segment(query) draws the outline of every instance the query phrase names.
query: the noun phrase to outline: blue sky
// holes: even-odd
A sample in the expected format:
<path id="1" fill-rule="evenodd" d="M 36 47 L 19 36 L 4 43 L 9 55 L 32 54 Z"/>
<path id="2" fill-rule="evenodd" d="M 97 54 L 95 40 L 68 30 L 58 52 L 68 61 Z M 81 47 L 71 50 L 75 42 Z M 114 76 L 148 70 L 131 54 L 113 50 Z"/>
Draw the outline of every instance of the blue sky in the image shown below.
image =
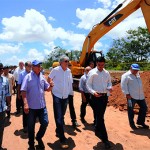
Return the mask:
<path id="1" fill-rule="evenodd" d="M 35 59 L 38 59 L 42 61 L 46 59 L 49 54 L 54 50 L 54 47 L 59 46 L 62 48 L 69 50 L 82 50 L 82 46 L 85 39 L 88 34 L 91 30 L 93 26 L 98 23 L 106 17 L 116 6 L 122 2 L 122 0 L 0 0 L 0 61 L 5 65 L 17 65 L 19 61 L 31 61 Z M 131 29 L 135 29 L 139 26 L 146 27 L 144 19 L 140 9 L 134 13 L 127 18 L 121 23 L 107 34 L 100 39 L 95 45 L 94 49 L 99 50 L 103 50 L 105 55 L 112 43 L 112 39 L 119 38 L 125 36 L 127 30 Z M 127 0 L 126 5 L 130 0 Z"/>

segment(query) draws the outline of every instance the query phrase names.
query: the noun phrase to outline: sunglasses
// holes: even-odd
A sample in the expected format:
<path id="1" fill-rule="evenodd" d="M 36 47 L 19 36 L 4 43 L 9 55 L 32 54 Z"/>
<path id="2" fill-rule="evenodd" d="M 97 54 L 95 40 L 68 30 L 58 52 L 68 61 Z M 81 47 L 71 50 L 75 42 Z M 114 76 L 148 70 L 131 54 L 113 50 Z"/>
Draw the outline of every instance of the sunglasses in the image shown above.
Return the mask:
<path id="1" fill-rule="evenodd" d="M 68 62 L 70 61 L 66 60 L 63 62 L 70 63 Z"/>

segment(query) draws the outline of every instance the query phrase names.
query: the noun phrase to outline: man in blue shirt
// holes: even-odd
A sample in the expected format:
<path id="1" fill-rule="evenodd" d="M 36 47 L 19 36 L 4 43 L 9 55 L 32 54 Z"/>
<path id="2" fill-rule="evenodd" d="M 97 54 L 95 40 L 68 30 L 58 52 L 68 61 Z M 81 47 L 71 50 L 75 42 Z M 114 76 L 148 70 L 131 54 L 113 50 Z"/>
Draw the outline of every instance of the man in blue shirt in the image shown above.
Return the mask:
<path id="1" fill-rule="evenodd" d="M 48 115 L 46 107 L 44 92 L 47 91 L 51 91 L 53 86 L 53 82 L 48 83 L 41 73 L 40 74 L 40 69 L 42 62 L 38 61 L 39 60 L 34 60 L 32 63 L 32 72 L 26 75 L 21 86 L 22 95 L 24 104 L 24 110 L 27 115 L 28 113 L 28 134 L 29 142 L 28 142 L 30 150 L 35 150 L 34 143 L 34 133 L 35 127 L 36 117 L 39 117 L 39 120 L 41 125 L 39 130 L 37 134 L 36 135 L 36 140 L 38 141 L 38 145 L 39 149 L 43 149 L 45 148 L 42 138 L 44 135 L 46 131 L 46 129 L 48 125 Z"/>
<path id="2" fill-rule="evenodd" d="M 23 100 L 21 94 L 21 90 L 20 92 L 21 85 L 23 82 L 23 80 L 28 73 L 30 73 L 31 69 L 31 65 L 32 66 L 30 61 L 27 61 L 25 64 L 25 70 L 23 71 L 19 74 L 18 83 L 17 82 L 18 86 L 17 85 L 18 89 L 18 93 L 17 91 L 18 97 L 18 98 L 21 102 L 22 108 L 24 108 Z M 23 120 L 22 118 L 23 124 L 23 132 L 26 133 L 27 131 L 27 116 L 28 116 L 23 110 L 23 116 L 22 114 Z"/>
<path id="3" fill-rule="evenodd" d="M 3 65 L 4 64 L 0 63 L 0 150 L 4 149 L 2 147 L 3 134 L 5 121 L 5 113 L 6 109 L 9 109 L 10 107 L 10 98 L 9 87 L 9 83 L 7 78 L 3 76 L 2 77 L 3 69 Z M 6 105 L 6 100 L 8 104 L 8 108 Z"/>

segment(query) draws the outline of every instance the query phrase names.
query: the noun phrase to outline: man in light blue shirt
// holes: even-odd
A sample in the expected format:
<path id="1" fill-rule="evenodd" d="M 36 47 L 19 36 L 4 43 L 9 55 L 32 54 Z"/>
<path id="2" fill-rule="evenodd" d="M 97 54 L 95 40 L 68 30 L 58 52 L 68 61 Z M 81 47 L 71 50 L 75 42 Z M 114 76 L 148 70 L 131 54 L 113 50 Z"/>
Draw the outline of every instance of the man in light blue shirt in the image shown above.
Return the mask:
<path id="1" fill-rule="evenodd" d="M 5 113 L 6 109 L 9 109 L 10 107 L 10 98 L 9 87 L 9 83 L 7 78 L 3 76 L 2 77 L 3 69 L 3 65 L 4 64 L 0 63 L 0 150 L 3 149 L 2 146 L 3 134 L 4 130 L 5 118 Z M 8 104 L 8 106 L 6 106 L 6 105 L 6 100 Z"/>
<path id="2" fill-rule="evenodd" d="M 39 117 L 39 120 L 41 125 L 39 130 L 37 134 L 36 135 L 36 139 L 38 142 L 38 148 L 40 149 L 44 149 L 45 147 L 43 142 L 42 139 L 46 131 L 48 124 L 48 115 L 46 107 L 44 92 L 47 91 L 51 91 L 53 86 L 53 82 L 48 83 L 42 74 L 40 73 L 41 69 L 40 67 L 41 67 L 42 62 L 38 61 L 39 60 L 34 60 L 32 63 L 32 72 L 28 73 L 25 77 L 21 86 L 22 95 L 24 104 L 24 110 L 27 115 L 28 113 L 28 136 L 29 140 L 28 145 L 29 143 L 29 149 L 35 150 L 34 143 L 34 131 L 35 127 L 36 117 Z"/>
<path id="3" fill-rule="evenodd" d="M 134 112 L 133 110 L 136 102 L 138 104 L 140 108 L 138 118 L 136 123 L 144 128 L 149 128 L 149 126 L 145 124 L 145 119 L 147 110 L 147 106 L 145 100 L 142 84 L 141 77 L 140 79 L 140 74 L 137 72 L 140 70 L 140 66 L 137 64 L 132 64 L 129 71 L 123 74 L 121 80 L 121 85 L 122 91 L 125 95 L 127 99 L 128 107 L 128 115 L 130 127 L 133 129 L 137 129 L 137 128 L 134 122 Z"/>
<path id="4" fill-rule="evenodd" d="M 28 73 L 30 73 L 31 69 L 31 65 L 32 66 L 30 61 L 27 61 L 25 64 L 25 70 L 24 70 L 19 74 L 18 83 L 17 82 L 18 86 L 17 85 L 18 89 L 18 93 L 17 91 L 18 97 L 18 98 L 21 102 L 22 108 L 24 108 L 23 100 L 21 95 L 21 91 L 20 91 L 22 83 L 23 83 L 23 80 Z M 23 111 L 22 118 L 23 128 L 23 132 L 26 133 L 27 133 L 27 119 L 28 115 Z"/>

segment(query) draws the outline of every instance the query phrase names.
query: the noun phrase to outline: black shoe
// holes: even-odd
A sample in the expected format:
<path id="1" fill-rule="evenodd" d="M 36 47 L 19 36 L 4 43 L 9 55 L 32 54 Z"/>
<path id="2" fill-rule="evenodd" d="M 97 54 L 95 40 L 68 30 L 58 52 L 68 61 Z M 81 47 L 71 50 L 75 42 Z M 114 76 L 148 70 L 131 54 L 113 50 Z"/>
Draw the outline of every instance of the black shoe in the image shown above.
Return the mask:
<path id="1" fill-rule="evenodd" d="M 75 121 L 75 122 L 72 123 L 72 126 L 75 128 L 80 126 L 82 125 L 77 124 L 79 123 Z"/>
<path id="2" fill-rule="evenodd" d="M 143 124 L 137 123 L 137 125 L 139 125 L 146 129 L 149 129 L 149 126 L 144 123 Z"/>
<path id="3" fill-rule="evenodd" d="M 62 149 L 66 149 L 70 147 L 69 146 L 67 142 L 67 139 L 65 138 L 62 140 L 60 140 L 61 147 Z"/>
<path id="4" fill-rule="evenodd" d="M 24 127 L 23 130 L 24 133 L 27 133 L 28 131 L 27 127 Z"/>
<path id="5" fill-rule="evenodd" d="M 19 115 L 20 113 L 20 111 L 18 109 L 15 113 L 15 115 Z"/>
<path id="6" fill-rule="evenodd" d="M 109 141 L 107 141 L 103 143 L 105 144 L 105 149 L 107 149 L 111 148 L 110 142 Z"/>
<path id="7" fill-rule="evenodd" d="M 138 129 L 134 124 L 132 125 L 129 126 L 134 130 Z"/>
<path id="8" fill-rule="evenodd" d="M 81 118 L 81 121 L 83 124 L 87 122 L 86 121 L 84 118 Z"/>
<path id="9" fill-rule="evenodd" d="M 38 148 L 41 149 L 45 149 L 45 146 L 42 140 L 43 139 L 37 139 L 36 137 L 36 139 L 38 143 Z"/>
<path id="10" fill-rule="evenodd" d="M 35 150 L 35 149 L 34 145 L 30 145 L 28 149 L 29 150 Z"/>
<path id="11" fill-rule="evenodd" d="M 4 148 L 0 147 L 0 150 L 7 150 L 7 148 Z"/>

